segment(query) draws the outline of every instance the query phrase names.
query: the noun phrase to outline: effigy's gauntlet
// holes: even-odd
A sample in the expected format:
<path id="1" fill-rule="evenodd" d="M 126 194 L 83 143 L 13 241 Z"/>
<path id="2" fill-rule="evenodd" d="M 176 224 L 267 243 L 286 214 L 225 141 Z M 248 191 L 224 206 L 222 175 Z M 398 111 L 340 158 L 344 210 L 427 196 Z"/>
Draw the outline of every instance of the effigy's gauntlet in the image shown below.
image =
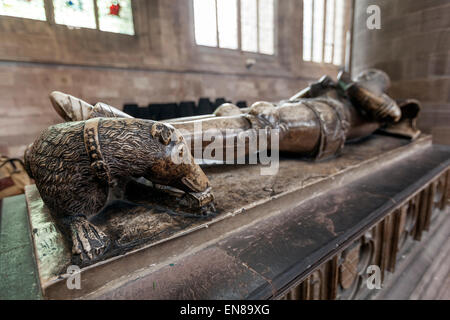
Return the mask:
<path id="1" fill-rule="evenodd" d="M 385 93 L 390 85 L 390 80 L 386 73 L 382 71 L 374 69 L 371 69 L 361 73 L 353 82 L 349 77 L 348 73 L 342 72 L 338 75 L 338 88 L 343 91 L 355 107 L 359 108 L 362 112 L 366 113 L 369 118 L 382 123 L 387 122 L 395 123 L 399 121 L 402 115 L 399 107 L 395 101 Z"/>

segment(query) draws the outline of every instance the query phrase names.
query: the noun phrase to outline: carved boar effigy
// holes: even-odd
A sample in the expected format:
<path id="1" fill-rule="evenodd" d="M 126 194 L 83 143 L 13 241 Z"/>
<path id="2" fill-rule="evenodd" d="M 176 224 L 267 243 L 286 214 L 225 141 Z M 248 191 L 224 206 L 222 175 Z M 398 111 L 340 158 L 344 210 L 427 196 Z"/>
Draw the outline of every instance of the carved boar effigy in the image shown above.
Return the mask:
<path id="1" fill-rule="evenodd" d="M 25 162 L 29 175 L 34 178 L 41 197 L 62 229 L 70 236 L 73 246 L 73 254 L 78 255 L 84 260 L 93 260 L 107 250 L 109 243 L 108 237 L 87 219 L 100 211 L 107 202 L 109 191 L 114 188 L 123 188 L 130 178 L 144 177 L 153 182 L 174 187 L 186 192 L 187 202 L 198 207 L 200 212 L 213 200 L 208 179 L 189 154 L 184 156 L 189 160 L 176 163 L 172 160 L 173 152 L 183 152 L 184 139 L 171 125 L 147 120 L 119 118 L 94 118 L 89 120 L 74 122 L 68 122 L 52 126 L 45 130 L 27 150 L 25 156 Z"/>

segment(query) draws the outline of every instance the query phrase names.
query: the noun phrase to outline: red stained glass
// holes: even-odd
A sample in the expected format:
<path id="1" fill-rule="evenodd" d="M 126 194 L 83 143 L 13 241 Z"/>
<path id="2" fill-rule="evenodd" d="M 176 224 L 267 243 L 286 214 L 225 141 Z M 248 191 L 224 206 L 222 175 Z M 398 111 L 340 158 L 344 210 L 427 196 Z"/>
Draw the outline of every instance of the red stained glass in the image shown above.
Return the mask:
<path id="1" fill-rule="evenodd" d="M 112 15 L 119 16 L 120 10 L 121 8 L 119 3 L 115 4 L 112 4 L 109 9 L 109 14 Z"/>

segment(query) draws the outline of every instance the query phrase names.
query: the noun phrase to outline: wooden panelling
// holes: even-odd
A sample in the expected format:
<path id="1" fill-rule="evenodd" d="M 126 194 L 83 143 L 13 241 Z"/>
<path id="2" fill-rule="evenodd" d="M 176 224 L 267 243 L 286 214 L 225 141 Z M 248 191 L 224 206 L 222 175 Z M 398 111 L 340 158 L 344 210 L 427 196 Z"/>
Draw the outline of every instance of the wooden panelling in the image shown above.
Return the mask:
<path id="1" fill-rule="evenodd" d="M 420 190 L 374 225 L 369 228 L 364 234 L 315 270 L 299 284 L 292 287 L 288 293 L 278 298 L 285 300 L 354 299 L 363 298 L 368 294 L 367 284 L 367 268 L 372 265 L 378 266 L 381 271 L 382 283 L 388 272 L 395 272 L 396 265 L 402 255 L 407 253 L 407 248 L 413 244 L 413 240 L 421 241 L 424 233 L 432 228 L 437 216 L 444 213 L 447 207 L 448 199 L 446 191 L 449 183 L 450 171 L 449 169 L 427 184 Z"/>

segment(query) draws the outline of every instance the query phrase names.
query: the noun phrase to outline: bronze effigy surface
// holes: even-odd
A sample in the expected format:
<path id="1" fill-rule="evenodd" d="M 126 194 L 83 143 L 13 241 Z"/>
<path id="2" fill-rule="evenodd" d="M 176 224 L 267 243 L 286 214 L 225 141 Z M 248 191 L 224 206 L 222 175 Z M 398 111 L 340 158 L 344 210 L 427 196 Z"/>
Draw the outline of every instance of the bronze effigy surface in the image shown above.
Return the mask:
<path id="1" fill-rule="evenodd" d="M 128 198 L 133 202 L 119 202 L 105 209 L 100 218 L 94 218 L 98 227 L 112 236 L 115 247 L 111 250 L 107 260 L 82 269 L 83 279 L 89 280 L 95 274 L 95 280 L 85 284 L 82 291 L 70 291 L 72 297 L 86 294 L 100 286 L 102 282 L 125 276 L 129 273 L 156 266 L 160 263 L 195 250 L 198 247 L 220 239 L 223 235 L 270 216 L 279 214 L 293 206 L 327 191 L 343 185 L 387 164 L 406 156 L 417 148 L 431 144 L 430 136 L 425 136 L 412 143 L 408 140 L 381 135 L 374 135 L 359 143 L 348 144 L 340 157 L 321 162 L 311 162 L 285 156 L 280 160 L 278 174 L 271 176 L 260 176 L 261 165 L 207 165 L 203 168 L 215 190 L 217 215 L 213 217 L 203 219 L 175 216 L 163 211 L 149 199 L 139 197 L 140 189 L 145 187 L 134 184 L 127 190 Z M 64 280 L 67 276 L 65 271 L 70 261 L 70 249 L 52 220 L 48 210 L 43 203 L 35 186 L 29 186 L 26 191 L 32 232 L 42 288 L 55 298 L 65 287 Z M 177 243 L 176 239 L 183 239 L 183 245 Z M 215 226 L 213 235 L 210 227 Z M 106 267 L 109 273 L 104 273 Z"/>

